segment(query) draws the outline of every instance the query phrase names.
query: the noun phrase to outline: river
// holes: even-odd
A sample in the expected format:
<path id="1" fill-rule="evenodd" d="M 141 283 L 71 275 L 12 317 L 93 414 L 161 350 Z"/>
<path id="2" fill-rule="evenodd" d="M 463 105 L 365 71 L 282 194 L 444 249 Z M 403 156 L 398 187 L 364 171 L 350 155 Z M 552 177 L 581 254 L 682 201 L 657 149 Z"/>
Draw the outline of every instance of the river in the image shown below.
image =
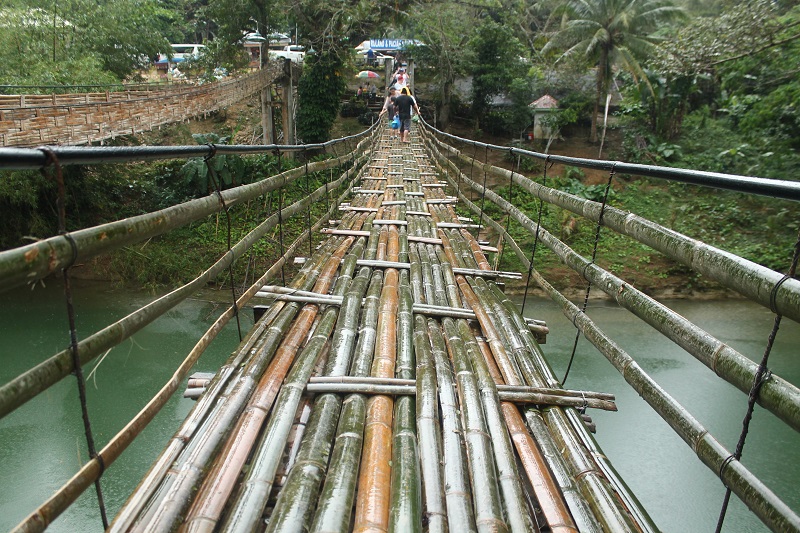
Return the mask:
<path id="1" fill-rule="evenodd" d="M 724 492 L 721 483 L 588 342 L 581 338 L 567 387 L 616 393 L 619 412 L 592 411 L 599 444 L 658 525 L 665 532 L 714 531 Z M 73 475 L 87 453 L 74 377 L 69 377 L 0 421 L 0 530 L 10 529 Z M 220 312 L 219 304 L 194 299 L 185 302 L 110 352 L 93 372 L 94 362 L 86 368 L 90 414 L 97 447 L 101 447 L 128 421 L 165 382 L 194 343 Z M 747 402 L 746 396 L 721 380 L 679 348 L 610 303 L 592 302 L 586 312 L 650 373 L 731 451 L 735 448 Z M 69 338 L 63 293 L 54 281 L 45 287 L 27 288 L 3 294 L 0 306 L 0 382 L 5 382 L 65 347 Z M 800 509 L 800 448 L 797 434 L 757 407 L 744 452 L 743 462 L 793 509 Z M 667 305 L 755 360 L 761 359 L 774 318 L 768 311 L 746 302 L 728 300 L 709 302 L 671 301 Z M 115 514 L 194 403 L 178 394 L 174 397 L 138 439 L 106 472 L 101 484 L 110 517 Z M 76 287 L 75 304 L 79 339 L 114 321 L 153 299 L 151 295 L 83 282 Z M 549 301 L 529 299 L 527 315 L 547 321 L 551 331 L 544 349 L 557 375 L 562 377 L 574 340 L 574 328 Z M 800 325 L 784 320 L 769 363 L 775 373 L 795 383 L 800 383 Z M 50 527 L 50 532 L 102 531 L 94 489 L 89 490 Z M 239 338 L 233 326 L 221 335 L 196 365 L 197 370 L 214 371 L 236 347 Z M 768 530 L 733 496 L 723 531 L 747 533 Z M 245 330 L 252 326 L 252 312 L 241 313 Z"/>

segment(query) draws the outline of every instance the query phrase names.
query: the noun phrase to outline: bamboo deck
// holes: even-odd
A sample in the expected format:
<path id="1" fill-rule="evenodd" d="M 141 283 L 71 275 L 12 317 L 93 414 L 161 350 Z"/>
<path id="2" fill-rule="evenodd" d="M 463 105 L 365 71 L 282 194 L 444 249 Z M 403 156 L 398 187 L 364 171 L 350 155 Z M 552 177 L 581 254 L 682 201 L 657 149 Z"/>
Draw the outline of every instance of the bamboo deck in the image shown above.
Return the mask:
<path id="1" fill-rule="evenodd" d="M 486 250 L 461 223 L 415 132 L 410 145 L 401 145 L 384 134 L 337 226 L 286 288 L 264 287 L 262 294 L 274 302 L 199 398 L 197 406 L 113 522 L 112 531 L 382 531 L 649 531 L 653 526 L 608 467 L 575 407 L 615 409 L 611 395 L 563 390 L 545 362 L 537 337 L 547 333 L 543 324 L 523 318 L 495 283 L 500 276 L 487 261 Z"/>

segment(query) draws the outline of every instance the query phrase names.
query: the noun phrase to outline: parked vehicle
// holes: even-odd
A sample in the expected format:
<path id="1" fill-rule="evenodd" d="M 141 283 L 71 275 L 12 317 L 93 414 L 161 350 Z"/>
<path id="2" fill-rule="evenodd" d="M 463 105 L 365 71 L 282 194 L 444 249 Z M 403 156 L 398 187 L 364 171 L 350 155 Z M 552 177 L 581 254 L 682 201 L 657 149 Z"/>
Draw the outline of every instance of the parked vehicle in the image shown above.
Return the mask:
<path id="1" fill-rule="evenodd" d="M 302 63 L 305 55 L 305 47 L 300 45 L 287 45 L 281 50 L 269 50 L 268 54 L 271 59 L 276 59 L 287 58 L 296 63 Z"/>
<path id="2" fill-rule="evenodd" d="M 180 63 L 188 59 L 197 59 L 206 45 L 198 44 L 172 44 L 172 60 L 168 59 L 167 54 L 159 53 L 156 62 L 156 66 L 166 68 L 168 64 L 175 64 Z"/>
<path id="3" fill-rule="evenodd" d="M 382 53 L 373 51 L 372 58 L 369 54 L 369 49 L 361 52 L 357 52 L 359 60 L 368 65 L 372 66 L 376 66 L 383 67 L 386 61 L 394 61 L 394 57 L 390 55 L 382 54 Z"/>

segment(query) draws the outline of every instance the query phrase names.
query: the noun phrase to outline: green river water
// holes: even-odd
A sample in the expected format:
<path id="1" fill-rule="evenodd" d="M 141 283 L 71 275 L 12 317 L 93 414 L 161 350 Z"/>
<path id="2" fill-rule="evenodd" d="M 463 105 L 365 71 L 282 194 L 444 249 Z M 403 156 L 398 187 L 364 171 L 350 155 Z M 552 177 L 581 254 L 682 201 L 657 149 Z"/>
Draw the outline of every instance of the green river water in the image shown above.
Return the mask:
<path id="1" fill-rule="evenodd" d="M 620 412 L 590 412 L 598 427 L 597 441 L 657 524 L 664 532 L 713 532 L 724 493 L 721 483 L 588 342 L 581 338 L 566 387 L 615 393 Z M 0 531 L 12 528 L 74 474 L 87 455 L 75 380 L 69 377 L 0 421 Z M 220 311 L 219 304 L 190 299 L 110 352 L 88 380 L 89 409 L 98 450 L 129 421 L 164 383 Z M 593 302 L 586 312 L 730 450 L 734 450 L 748 399 L 676 346 L 610 303 Z M 63 294 L 55 282 L 46 287 L 27 288 L 0 295 L 0 382 L 4 382 L 67 347 L 69 336 Z M 792 508 L 800 511 L 800 437 L 769 414 L 757 407 L 744 452 L 743 462 Z M 761 359 L 774 318 L 767 310 L 742 301 L 726 300 L 709 302 L 670 301 L 666 304 L 754 360 Z M 130 448 L 108 470 L 101 480 L 108 511 L 112 518 L 194 403 L 177 394 Z M 80 339 L 153 300 L 151 295 L 114 289 L 104 284 L 79 283 L 74 289 L 78 335 Z M 546 320 L 551 331 L 544 349 L 557 375 L 562 377 L 575 338 L 574 328 L 548 300 L 529 300 L 526 315 Z M 800 326 L 784 319 L 769 363 L 773 371 L 791 382 L 800 383 Z M 93 487 L 48 529 L 60 532 L 93 532 L 102 530 Z M 239 344 L 235 326 L 228 328 L 201 359 L 195 370 L 214 371 Z M 734 496 L 722 531 L 746 533 L 767 530 Z M 241 314 L 245 331 L 253 324 L 250 310 Z"/>

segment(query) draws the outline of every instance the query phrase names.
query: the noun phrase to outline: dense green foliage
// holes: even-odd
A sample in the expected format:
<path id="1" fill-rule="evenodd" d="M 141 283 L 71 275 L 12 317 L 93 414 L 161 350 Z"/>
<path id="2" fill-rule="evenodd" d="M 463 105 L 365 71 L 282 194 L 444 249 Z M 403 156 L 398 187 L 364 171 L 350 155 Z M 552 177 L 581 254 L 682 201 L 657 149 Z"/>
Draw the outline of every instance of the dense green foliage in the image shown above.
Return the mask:
<path id="1" fill-rule="evenodd" d="M 471 2 L 431 1 L 380 3 L 320 0 L 66 0 L 55 3 L 38 0 L 7 0 L 0 9 L 0 83 L 30 85 L 111 84 L 136 78 L 145 63 L 172 42 L 206 42 L 208 53 L 193 64 L 197 71 L 210 73 L 219 65 L 235 71 L 246 63 L 240 40 L 245 31 L 282 31 L 317 52 L 308 54 L 298 88 L 297 131 L 303 142 L 323 142 L 342 127 L 334 124 L 347 83 L 359 67 L 353 64 L 352 46 L 368 37 L 418 38 L 426 45 L 403 51 L 404 58 L 414 59 L 424 113 L 446 129 L 460 113 L 476 134 L 491 135 L 497 144 L 520 139 L 533 120 L 527 103 L 547 93 L 558 99 L 560 110 L 547 119 L 553 135 L 532 145 L 537 150 L 560 148 L 558 136 L 594 134 L 607 94 L 611 94 L 612 127 L 622 130 L 623 145 L 604 149 L 607 158 L 796 181 L 800 167 L 800 78 L 800 9 L 795 2 L 706 0 L 544 0 L 536 2 Z M 215 186 L 211 177 L 218 176 L 224 188 L 276 170 L 277 162 L 270 158 L 215 157 L 210 166 L 201 160 L 150 164 L 67 167 L 69 228 L 83 227 L 166 206 L 207 193 Z M 626 182 L 615 183 L 614 204 L 775 268 L 784 268 L 784 244 L 795 229 L 792 206 L 743 198 L 648 181 Z M 0 175 L 0 209 L 6 222 L 0 230 L 0 248 L 10 247 L 55 233 L 54 184 L 50 178 L 31 171 Z M 608 236 L 608 259 L 615 268 L 656 269 L 656 255 Z M 567 214 L 553 210 L 546 214 L 555 232 L 580 248 L 593 232 Z M 573 168 L 561 171 L 559 187 L 582 196 L 596 197 L 599 187 Z M 199 249 L 219 235 L 217 219 L 187 229 L 177 237 Z M 167 236 L 128 252 L 120 262 L 147 268 L 136 259 L 168 253 Z M 514 201 L 532 215 L 538 208 L 532 200 L 515 191 Z M 164 143 L 192 143 L 187 129 L 179 137 L 164 132 Z M 195 141 L 222 143 L 231 132 L 223 131 Z M 250 205 L 242 219 L 269 211 L 270 198 L 259 211 Z M 345 113 L 371 119 L 364 109 L 349 105 Z M 540 172 L 535 163 L 522 161 L 522 171 Z M 175 257 L 175 273 L 196 263 L 179 264 Z M 161 274 L 143 275 L 152 282 Z M 174 277 L 166 267 L 162 277 Z"/>
<path id="2" fill-rule="evenodd" d="M 9 0 L 0 10 L 0 61 L 3 65 L 0 82 L 8 84 L 99 84 L 117 81 L 131 75 L 151 58 L 167 49 L 169 41 L 163 36 L 172 15 L 153 0 L 100 1 L 80 0 L 69 0 L 61 2 L 41 2 L 37 0 Z"/>
<path id="3" fill-rule="evenodd" d="M 343 65 L 338 55 L 329 49 L 311 55 L 306 59 L 303 74 L 298 85 L 299 108 L 297 115 L 297 128 L 298 136 L 304 143 L 319 143 L 329 140 L 329 134 L 334 121 L 338 115 L 342 97 L 346 90 L 346 84 L 344 80 Z"/>

